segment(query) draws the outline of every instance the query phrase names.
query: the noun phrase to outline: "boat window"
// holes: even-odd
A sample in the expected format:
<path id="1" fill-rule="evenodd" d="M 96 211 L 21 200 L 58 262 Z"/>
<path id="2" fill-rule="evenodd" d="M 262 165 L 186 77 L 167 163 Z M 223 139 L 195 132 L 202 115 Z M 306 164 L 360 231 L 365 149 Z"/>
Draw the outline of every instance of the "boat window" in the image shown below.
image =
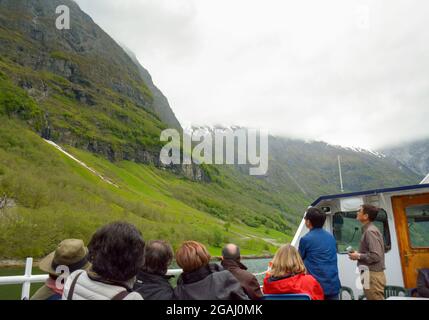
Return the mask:
<path id="1" fill-rule="evenodd" d="M 353 211 L 351 212 L 338 212 L 333 215 L 332 223 L 333 225 L 333 234 L 336 240 L 338 253 L 343 254 L 347 253 L 347 247 L 352 247 L 356 252 L 359 248 L 362 233 L 361 230 L 362 224 L 356 219 L 357 211 Z M 385 210 L 381 208 L 374 223 L 383 235 L 385 247 L 385 252 L 389 251 L 391 247 L 391 242 L 389 229 L 387 219 L 387 215 Z"/>
<path id="2" fill-rule="evenodd" d="M 406 208 L 406 213 L 408 224 L 411 247 L 415 248 L 424 247 L 429 247 L 429 204 L 412 206 Z"/>

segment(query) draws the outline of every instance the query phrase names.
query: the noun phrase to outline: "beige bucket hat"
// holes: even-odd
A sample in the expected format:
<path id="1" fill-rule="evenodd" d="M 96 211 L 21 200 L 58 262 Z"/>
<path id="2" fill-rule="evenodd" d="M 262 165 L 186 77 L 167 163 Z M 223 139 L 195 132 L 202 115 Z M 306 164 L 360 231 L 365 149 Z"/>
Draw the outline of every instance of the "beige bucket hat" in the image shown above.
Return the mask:
<path id="1" fill-rule="evenodd" d="M 70 273 L 76 270 L 81 269 L 88 269 L 90 265 L 88 261 L 88 250 L 85 246 L 83 241 L 79 239 L 66 239 L 61 242 L 56 249 L 40 261 L 39 265 L 39 269 L 53 275 L 60 275 L 61 273 L 56 271 L 58 266 L 67 266 Z"/>

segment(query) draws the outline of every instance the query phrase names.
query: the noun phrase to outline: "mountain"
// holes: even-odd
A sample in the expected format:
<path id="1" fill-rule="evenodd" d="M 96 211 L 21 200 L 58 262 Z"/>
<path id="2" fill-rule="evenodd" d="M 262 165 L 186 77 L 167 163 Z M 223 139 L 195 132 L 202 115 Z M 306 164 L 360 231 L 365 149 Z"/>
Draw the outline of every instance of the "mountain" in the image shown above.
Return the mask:
<path id="1" fill-rule="evenodd" d="M 273 184 L 279 186 L 289 180 L 304 194 L 313 199 L 319 195 L 328 193 L 332 194 L 340 193 L 340 181 L 338 163 L 338 156 L 340 156 L 344 188 L 344 192 L 353 192 L 368 189 L 388 187 L 418 183 L 423 176 L 415 172 L 395 159 L 376 152 L 362 149 L 354 149 L 331 145 L 324 142 L 308 142 L 278 137 L 271 137 L 270 141 L 271 159 L 268 180 Z"/>
<path id="2" fill-rule="evenodd" d="M 87 242 L 95 229 L 109 221 L 124 220 L 134 223 L 147 239 L 167 239 L 176 248 L 181 241 L 192 239 L 206 243 L 212 254 L 218 255 L 224 242 L 235 242 L 241 246 L 243 254 L 273 253 L 280 244 L 290 241 L 306 207 L 319 195 L 338 192 L 337 156 L 341 154 L 346 191 L 415 183 L 420 177 L 396 161 L 367 151 L 346 149 L 319 142 L 308 142 L 270 136 L 269 170 L 265 176 L 248 176 L 248 166 L 191 165 L 165 166 L 159 162 L 159 153 L 162 146 L 159 137 L 162 130 L 172 126 L 181 129 L 167 100 L 132 53 L 127 52 L 94 23 L 72 0 L 0 0 L 0 258 L 40 257 L 53 250 L 63 238 L 82 238 Z M 61 3 L 71 8 L 71 30 L 55 29 L 55 7 Z"/>
<path id="3" fill-rule="evenodd" d="M 381 152 L 395 159 L 412 170 L 419 175 L 426 176 L 429 172 L 429 139 L 424 139 L 409 143 L 403 144 L 393 147 L 382 149 Z"/>
<path id="4" fill-rule="evenodd" d="M 177 246 L 182 240 L 195 239 L 208 244 L 210 251 L 218 254 L 222 243 L 229 240 L 241 244 L 244 253 L 274 252 L 276 244 L 289 240 L 294 224 L 287 221 L 280 210 L 269 202 L 259 202 L 251 192 L 245 193 L 242 185 L 243 181 L 226 178 L 227 182 L 210 183 L 208 166 L 189 165 L 165 167 L 159 161 L 161 131 L 170 126 L 181 128 L 166 99 L 154 85 L 149 74 L 130 53 L 126 52 L 71 0 L 0 0 L 0 195 L 0 258 L 32 256 L 39 257 L 52 250 L 59 241 L 67 237 L 81 237 L 87 241 L 97 227 L 110 221 L 123 219 L 135 223 L 143 232 L 146 238 L 165 238 Z M 71 30 L 57 30 L 55 26 L 56 6 L 65 4 L 70 8 Z M 55 142 L 75 158 L 70 158 L 41 138 Z"/>
<path id="5" fill-rule="evenodd" d="M 344 192 L 353 192 L 370 189 L 393 187 L 400 185 L 414 184 L 419 182 L 425 176 L 421 173 L 417 172 L 394 157 L 380 152 L 358 148 L 343 147 L 338 145 L 333 145 L 320 141 L 307 141 L 278 136 L 268 135 L 269 159 L 268 172 L 263 176 L 255 178 L 268 184 L 271 190 L 280 190 L 285 194 L 289 193 L 302 195 L 312 200 L 323 194 L 334 194 L 341 193 L 338 160 L 340 156 Z M 219 125 L 214 127 L 206 126 L 198 126 L 191 128 L 215 135 L 215 130 L 222 130 L 247 129 L 236 126 L 228 128 Z M 249 165 L 236 165 L 235 169 L 245 175 L 249 173 Z"/>
<path id="6" fill-rule="evenodd" d="M 136 60 L 132 60 L 126 52 L 71 0 L 28 0 L 0 0 L 0 68 L 3 81 L 3 91 L 15 90 L 18 97 L 28 94 L 31 100 L 25 101 L 2 94 L 2 101 L 8 103 L 7 110 L 2 110 L 9 115 L 15 114 L 29 121 L 34 129 L 47 138 L 101 154 L 112 160 L 134 160 L 139 162 L 159 164 L 157 155 L 161 146 L 159 140 L 160 132 L 169 125 L 180 126 L 166 99 L 154 85 L 149 74 Z M 70 8 L 71 30 L 57 30 L 55 26 L 56 15 L 55 10 L 58 5 L 66 5 Z"/>
<path id="7" fill-rule="evenodd" d="M 242 188 L 260 202 L 278 208 L 287 221 L 295 227 L 299 224 L 303 213 L 309 204 L 322 195 L 341 193 L 338 163 L 338 155 L 341 159 L 344 192 L 354 192 L 371 189 L 394 187 L 419 183 L 423 177 L 395 159 L 375 151 L 358 148 L 350 148 L 333 145 L 323 142 L 301 140 L 269 135 L 268 139 L 269 147 L 269 162 L 267 174 L 260 176 L 249 176 L 249 165 L 217 165 L 207 166 L 208 175 L 213 183 L 227 184 L 231 181 L 235 181 L 243 186 Z M 216 130 L 233 130 L 241 127 L 237 126 L 231 128 L 219 126 L 214 127 L 206 126 L 195 126 L 193 130 L 202 130 L 208 134 L 214 134 Z M 189 129 L 185 128 L 185 132 Z"/>

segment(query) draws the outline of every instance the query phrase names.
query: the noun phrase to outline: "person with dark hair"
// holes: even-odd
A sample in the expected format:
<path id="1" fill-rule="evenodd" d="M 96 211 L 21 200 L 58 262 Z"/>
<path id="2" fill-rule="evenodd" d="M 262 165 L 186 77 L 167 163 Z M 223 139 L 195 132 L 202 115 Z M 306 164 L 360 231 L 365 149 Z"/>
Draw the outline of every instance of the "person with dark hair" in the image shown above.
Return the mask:
<path id="1" fill-rule="evenodd" d="M 325 300 L 338 300 L 341 286 L 338 273 L 336 242 L 332 234 L 323 229 L 326 218 L 326 214 L 317 208 L 313 207 L 308 209 L 304 217 L 306 227 L 310 230 L 305 236 L 301 238 L 299 245 L 299 252 L 303 260 L 308 273 L 315 277 L 323 289 Z"/>
<path id="2" fill-rule="evenodd" d="M 133 291 L 132 289 L 136 280 L 136 276 L 143 263 L 143 256 L 145 243 L 140 232 L 134 225 L 124 222 L 114 222 L 102 227 L 96 231 L 92 237 L 88 246 L 89 252 L 89 260 L 92 264 L 89 271 L 77 270 L 70 275 L 65 285 L 62 298 L 64 300 L 143 300 L 142 296 L 138 293 Z"/>
<path id="3" fill-rule="evenodd" d="M 368 300 L 384 300 L 384 289 L 386 284 L 386 280 L 384 272 L 385 268 L 385 250 L 383 236 L 377 227 L 373 223 L 377 216 L 379 209 L 371 205 L 362 205 L 359 211 L 358 211 L 356 219 L 360 221 L 363 226 L 362 229 L 362 235 L 358 252 L 353 251 L 349 253 L 349 259 L 357 261 L 362 273 L 363 279 L 365 279 L 365 272 L 369 274 L 369 283 L 363 283 L 364 287 L 364 294 Z"/>
<path id="4" fill-rule="evenodd" d="M 210 255 L 204 245 L 195 241 L 185 241 L 176 252 L 176 263 L 184 270 L 177 282 L 177 287 L 174 289 L 175 297 L 180 300 L 249 300 L 237 279 L 228 271 L 217 264 L 210 263 Z"/>
<path id="5" fill-rule="evenodd" d="M 240 250 L 238 246 L 234 244 L 227 244 L 222 251 L 222 258 L 221 265 L 227 270 L 231 272 L 240 283 L 246 294 L 248 295 L 250 299 L 260 299 L 263 295 L 258 281 L 255 276 L 251 273 L 247 271 L 247 267 L 243 265 L 240 261 L 241 259 Z"/>
<path id="6" fill-rule="evenodd" d="M 49 278 L 45 283 L 31 298 L 31 300 L 61 300 L 63 291 L 64 283 L 67 279 L 66 275 L 81 269 L 89 269 L 90 265 L 88 261 L 88 248 L 85 247 L 83 240 L 77 239 L 65 239 L 57 246 L 56 250 L 52 252 L 40 261 L 39 265 L 39 269 L 49 274 Z M 59 277 L 63 275 L 61 280 Z"/>
<path id="7" fill-rule="evenodd" d="M 145 300 L 172 300 L 174 297 L 173 289 L 169 281 L 174 276 L 168 276 L 166 275 L 168 268 L 172 261 L 173 257 L 173 251 L 171 247 L 167 242 L 160 240 L 153 240 L 155 241 L 150 241 L 146 244 L 144 252 L 144 261 L 143 266 L 137 276 L 137 281 L 134 287 L 134 289 L 142 295 Z"/>

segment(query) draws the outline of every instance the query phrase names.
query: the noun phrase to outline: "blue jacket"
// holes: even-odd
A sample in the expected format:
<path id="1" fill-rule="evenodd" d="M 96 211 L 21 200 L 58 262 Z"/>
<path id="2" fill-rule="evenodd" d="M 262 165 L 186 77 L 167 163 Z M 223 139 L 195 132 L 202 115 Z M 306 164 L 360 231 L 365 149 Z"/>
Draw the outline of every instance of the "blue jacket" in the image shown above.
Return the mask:
<path id="1" fill-rule="evenodd" d="M 309 274 L 313 275 L 323 288 L 325 296 L 338 295 L 341 286 L 338 274 L 337 257 L 336 242 L 333 236 L 328 232 L 320 228 L 314 228 L 307 234 L 301 238 L 299 245 L 299 251 Z"/>

